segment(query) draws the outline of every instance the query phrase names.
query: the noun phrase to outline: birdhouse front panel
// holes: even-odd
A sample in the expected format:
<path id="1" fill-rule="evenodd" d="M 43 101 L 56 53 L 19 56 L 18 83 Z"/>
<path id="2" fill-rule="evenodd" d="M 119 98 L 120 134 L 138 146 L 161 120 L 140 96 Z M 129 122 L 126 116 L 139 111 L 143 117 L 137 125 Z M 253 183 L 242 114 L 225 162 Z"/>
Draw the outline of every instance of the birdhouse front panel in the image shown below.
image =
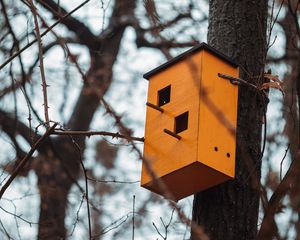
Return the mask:
<path id="1" fill-rule="evenodd" d="M 189 66 L 184 62 L 178 62 L 164 71 L 157 74 L 150 79 L 148 91 L 148 98 L 147 102 L 155 105 L 163 109 L 163 113 L 151 107 L 147 107 L 147 112 L 145 132 L 144 155 L 151 164 L 153 170 L 158 177 L 164 176 L 188 165 L 196 161 L 199 118 L 198 114 L 199 104 L 199 82 L 194 82 Z M 142 174 L 142 185 L 150 182 L 153 179 L 143 165 Z M 197 62 L 201 61 L 201 52 L 193 56 L 193 61 Z M 180 135 L 181 139 L 179 140 L 165 132 L 166 130 Z M 197 74 L 200 76 L 200 64 Z"/>
<path id="2" fill-rule="evenodd" d="M 233 84 L 229 81 L 218 76 L 219 72 L 225 74 L 238 78 L 239 74 L 238 68 L 226 62 L 207 51 L 203 51 L 202 65 L 203 65 L 201 87 L 204 91 L 200 98 L 200 110 L 199 108 L 200 121 L 198 145 L 198 161 L 232 178 L 234 178 L 236 146 L 236 133 L 238 98 L 238 86 Z"/>
<path id="3" fill-rule="evenodd" d="M 238 87 L 227 80 L 219 77 L 219 73 L 225 74 L 238 78 L 238 67 L 234 62 L 219 52 L 205 44 L 201 44 L 144 75 L 149 81 L 146 118 L 143 167 L 142 168 L 141 185 L 154 192 L 165 195 L 164 191 L 153 178 L 154 176 L 164 183 L 175 201 L 207 188 L 223 182 L 234 177 L 236 141 L 235 136 L 237 108 Z"/>

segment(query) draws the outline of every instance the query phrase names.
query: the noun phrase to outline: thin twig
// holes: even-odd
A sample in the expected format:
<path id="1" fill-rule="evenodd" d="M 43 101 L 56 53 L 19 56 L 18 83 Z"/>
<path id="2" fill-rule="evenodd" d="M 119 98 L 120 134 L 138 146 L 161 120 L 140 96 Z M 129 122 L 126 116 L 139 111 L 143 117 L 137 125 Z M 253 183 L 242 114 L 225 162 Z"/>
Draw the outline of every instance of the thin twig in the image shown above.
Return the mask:
<path id="1" fill-rule="evenodd" d="M 274 220 L 275 215 L 277 212 L 281 202 L 284 197 L 297 181 L 297 177 L 299 174 L 299 170 L 298 166 L 300 158 L 300 151 L 299 148 L 293 157 L 292 161 L 285 175 L 273 193 L 269 200 L 267 210 L 266 208 L 265 214 L 261 223 L 261 227 L 259 231 L 258 232 L 257 239 L 272 239 L 273 235 L 272 230 L 273 229 L 277 227 Z"/>
<path id="2" fill-rule="evenodd" d="M 89 2 L 91 0 L 86 0 L 71 11 L 63 16 L 48 28 L 40 35 L 41 39 L 43 37 L 57 25 L 64 20 L 69 16 L 78 10 L 83 6 Z M 37 38 L 33 40 L 21 49 L 15 53 L 11 56 L 5 61 L 0 65 L 0 70 L 13 60 L 13 59 L 19 55 L 24 51 L 35 43 L 37 42 Z"/>
<path id="3" fill-rule="evenodd" d="M 120 138 L 125 139 L 129 141 L 130 140 L 144 142 L 144 138 L 142 137 L 134 137 L 127 135 L 120 134 L 119 132 L 114 133 L 110 132 L 102 131 L 69 131 L 61 129 L 56 129 L 53 133 L 53 135 L 69 135 L 84 136 L 88 137 L 96 135 L 103 136 L 110 136 L 117 139 Z"/>
<path id="4" fill-rule="evenodd" d="M 133 184 L 140 183 L 140 181 L 127 181 L 111 180 L 101 180 L 95 179 L 88 177 L 87 178 L 88 180 L 94 182 L 105 183 L 109 183 L 124 184 Z"/>
<path id="5" fill-rule="evenodd" d="M 4 208 L 0 206 L 0 209 L 7 214 L 11 215 L 12 216 L 17 218 L 25 223 L 29 224 L 31 228 L 32 225 L 38 225 L 38 223 L 36 222 L 32 222 L 22 217 L 22 214 L 20 214 L 16 215 L 16 214 L 11 212 Z"/>
<path id="6" fill-rule="evenodd" d="M 174 214 L 175 210 L 175 208 L 173 208 L 170 219 L 167 225 L 165 225 L 165 230 L 166 238 L 167 240 L 168 233 L 168 229 L 173 219 Z"/>
<path id="7" fill-rule="evenodd" d="M 134 240 L 135 225 L 135 195 L 133 195 L 133 209 L 132 224 L 132 240 Z"/>
<path id="8" fill-rule="evenodd" d="M 168 223 L 166 225 L 164 222 L 161 216 L 160 218 L 160 222 L 161 220 L 163 227 L 164 225 L 165 232 L 165 236 L 162 235 L 156 226 L 154 222 L 152 223 L 155 228 L 157 232 L 163 239 L 163 240 L 167 240 L 168 234 L 168 229 L 173 219 L 174 211 L 175 213 L 175 208 L 173 208 L 171 215 L 171 216 Z"/>
<path id="9" fill-rule="evenodd" d="M 280 163 L 280 181 L 282 181 L 282 166 L 285 159 L 289 150 L 290 146 L 290 144 L 288 144 L 287 149 L 286 147 L 285 153 Z"/>
<path id="10" fill-rule="evenodd" d="M 97 237 L 98 237 L 107 233 L 114 229 L 118 228 L 120 226 L 127 221 L 128 217 L 129 218 L 131 214 L 131 212 L 121 217 L 104 228 L 102 229 L 100 233 L 93 236 L 94 238 Z"/>
<path id="11" fill-rule="evenodd" d="M 9 31 L 9 32 L 13 39 L 13 43 L 10 54 L 12 54 L 15 47 L 18 52 L 20 48 L 20 43 L 15 33 L 9 20 L 9 18 L 7 12 L 6 7 L 3 0 L 1 0 L 2 11 L 5 19 L 6 25 Z M 21 70 L 22 76 L 22 82 L 24 82 L 26 77 L 24 66 L 21 56 L 19 54 L 19 62 Z"/>
<path id="12" fill-rule="evenodd" d="M 50 128 L 49 128 L 43 136 L 37 140 L 37 142 L 32 146 L 30 150 L 26 155 L 20 162 L 18 166 L 16 168 L 12 173 L 10 177 L 7 181 L 3 186 L 0 191 L 0 199 L 1 199 L 4 193 L 11 183 L 15 178 L 17 175 L 23 168 L 28 161 L 32 156 L 36 149 L 45 141 L 48 136 L 52 134 L 54 130 L 57 125 L 57 123 L 56 123 Z"/>
<path id="13" fill-rule="evenodd" d="M 21 91 L 24 96 L 28 111 L 28 118 L 27 118 L 29 126 L 30 131 L 29 136 L 29 137 L 31 140 L 30 145 L 32 146 L 34 139 L 32 128 L 32 122 L 31 107 L 30 102 L 26 93 L 25 87 L 21 87 L 20 89 Z"/>
<path id="14" fill-rule="evenodd" d="M 293 12 L 293 8 L 291 0 L 288 0 L 288 5 L 287 3 L 289 11 L 293 18 L 297 33 L 295 33 L 299 36 L 297 37 L 300 38 L 300 27 L 299 25 L 297 12 L 298 10 L 299 0 L 297 3 L 295 7 L 295 9 Z M 298 49 L 299 51 L 299 48 Z"/>
<path id="15" fill-rule="evenodd" d="M 44 111 L 45 123 L 48 129 L 50 126 L 50 122 L 48 110 L 49 106 L 48 108 L 47 88 L 48 86 L 46 82 L 45 72 L 44 67 L 43 54 L 43 50 L 41 38 L 40 30 L 37 18 L 37 12 L 32 0 L 28 0 L 30 4 L 30 7 L 34 20 L 36 34 L 36 38 L 38 43 L 38 52 L 40 67 L 40 71 L 42 83 L 43 101 Z"/>
<path id="16" fill-rule="evenodd" d="M 273 42 L 273 43 L 269 43 L 271 42 L 271 34 L 272 34 L 275 23 L 276 23 L 280 13 L 283 6 L 284 0 L 282 0 L 279 6 L 279 8 L 276 15 L 274 19 L 273 20 L 274 12 L 274 7 L 275 1 L 273 0 L 273 2 L 271 12 L 270 25 L 268 34 L 268 38 L 266 42 L 267 47 L 266 52 L 266 56 L 269 49 L 270 49 L 272 45 L 273 45 L 276 39 L 276 36 L 275 38 Z"/>
<path id="17" fill-rule="evenodd" d="M 87 171 L 84 165 L 82 158 L 82 152 L 80 147 L 76 141 L 71 137 L 71 139 L 74 145 L 78 151 L 79 153 L 79 159 L 81 166 L 83 170 L 85 181 L 85 194 L 87 206 L 87 212 L 88 222 L 89 236 L 89 240 L 92 240 L 92 235 L 91 220 L 89 199 L 88 182 Z"/>
<path id="18" fill-rule="evenodd" d="M 70 234 L 68 235 L 71 236 L 72 236 L 75 230 L 77 224 L 79 220 L 79 215 L 83 202 L 84 202 L 85 194 L 83 194 L 79 205 L 78 209 L 76 213 L 76 218 L 73 224 L 73 227 Z"/>
<path id="19" fill-rule="evenodd" d="M 3 230 L 3 231 L 7 237 L 7 239 L 11 239 L 11 237 L 4 226 L 1 220 L 0 219 L 0 224 Z"/>
<path id="20" fill-rule="evenodd" d="M 165 237 L 162 235 L 157 227 L 153 221 L 152 224 L 157 232 L 162 238 L 163 239 L 165 240 Z"/>

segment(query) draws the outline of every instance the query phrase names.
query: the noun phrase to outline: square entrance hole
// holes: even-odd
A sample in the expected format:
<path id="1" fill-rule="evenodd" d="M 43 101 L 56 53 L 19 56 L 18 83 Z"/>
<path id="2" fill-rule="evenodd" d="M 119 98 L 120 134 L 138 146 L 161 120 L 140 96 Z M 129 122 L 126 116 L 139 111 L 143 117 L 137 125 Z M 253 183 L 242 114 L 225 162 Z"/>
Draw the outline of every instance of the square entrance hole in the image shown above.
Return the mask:
<path id="1" fill-rule="evenodd" d="M 171 86 L 171 85 L 168 86 L 158 91 L 158 105 L 159 107 L 164 105 L 170 102 Z"/>
<path id="2" fill-rule="evenodd" d="M 176 117 L 175 118 L 175 133 L 177 134 L 187 129 L 188 127 L 188 114 L 189 112 L 188 111 Z"/>

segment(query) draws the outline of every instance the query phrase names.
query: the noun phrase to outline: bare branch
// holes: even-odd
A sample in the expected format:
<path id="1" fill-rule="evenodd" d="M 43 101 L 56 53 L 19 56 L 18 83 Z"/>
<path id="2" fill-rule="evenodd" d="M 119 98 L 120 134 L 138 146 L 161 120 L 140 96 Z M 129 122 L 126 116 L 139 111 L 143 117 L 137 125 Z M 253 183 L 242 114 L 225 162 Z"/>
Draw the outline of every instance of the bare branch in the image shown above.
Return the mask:
<path id="1" fill-rule="evenodd" d="M 0 125 L 2 126 L 2 130 L 9 135 L 14 136 L 12 135 L 19 134 L 30 144 L 32 139 L 31 138 L 31 129 L 28 127 L 23 123 L 15 118 L 12 114 L 5 112 L 4 111 L 0 109 Z"/>
<path id="2" fill-rule="evenodd" d="M 118 132 L 115 133 L 103 131 L 69 131 L 60 129 L 56 129 L 53 133 L 53 135 L 69 135 L 84 136 L 88 137 L 93 136 L 110 136 L 117 139 L 120 138 L 125 139 L 129 141 L 131 140 L 136 141 L 144 142 L 144 138 L 142 137 L 137 137 L 129 136 L 121 134 Z"/>
<path id="3" fill-rule="evenodd" d="M 39 57 L 40 69 L 42 83 L 43 101 L 45 121 L 46 126 L 49 127 L 50 122 L 48 110 L 48 105 L 47 88 L 48 86 L 46 82 L 45 72 L 44 68 L 43 55 L 41 38 L 39 26 L 38 22 L 37 17 L 36 9 L 32 1 L 33 0 L 28 0 L 30 4 L 30 8 L 33 15 L 35 27 L 36 34 L 36 38 L 38 42 Z"/>
<path id="4" fill-rule="evenodd" d="M 261 227 L 258 233 L 258 239 L 272 239 L 274 233 L 275 233 L 274 229 L 276 229 L 276 224 L 274 220 L 275 214 L 276 214 L 281 202 L 284 197 L 292 187 L 296 184 L 297 176 L 299 172 L 300 150 L 298 150 L 286 174 L 272 195 L 269 201 L 263 220 L 261 224 Z"/>
<path id="5" fill-rule="evenodd" d="M 118 228 L 119 227 L 124 223 L 125 223 L 130 216 L 131 214 L 131 212 L 123 216 L 111 223 L 109 225 L 102 229 L 100 233 L 93 236 L 93 237 L 97 237 L 105 234 L 113 230 Z"/>
<path id="6" fill-rule="evenodd" d="M 0 191 L 0 199 L 1 199 L 4 193 L 9 186 L 28 161 L 31 157 L 35 151 L 51 134 L 54 130 L 57 125 L 57 123 L 55 123 L 52 127 L 48 129 L 46 133 L 39 139 L 37 141 L 32 147 L 25 157 L 24 157 L 20 163 L 16 168 L 7 181 L 3 186 Z"/>
<path id="7" fill-rule="evenodd" d="M 58 45 L 64 46 L 63 45 L 63 44 L 70 43 L 79 43 L 78 41 L 72 38 L 64 38 L 56 37 L 58 38 L 54 41 L 46 45 L 42 48 L 43 55 L 53 48 L 54 47 Z M 33 72 L 33 70 L 39 61 L 39 59 L 38 57 L 30 67 L 28 71 L 28 72 L 29 77 Z M 44 21 L 43 22 L 43 18 L 42 20 L 44 25 L 45 24 L 46 25 Z M 65 52 L 65 50 L 67 49 L 63 48 Z M 39 17 L 40 17 L 38 13 L 37 13 Z M 48 24 L 47 27 L 49 27 Z M 53 32 L 53 31 L 54 30 L 50 31 Z M 0 95 L 1 97 L 1 93 Z"/>
<path id="8" fill-rule="evenodd" d="M 297 60 L 298 58 L 297 53 L 294 52 L 290 54 L 284 54 L 283 56 L 277 57 L 268 57 L 266 61 L 268 62 L 266 63 L 279 63 L 289 60 Z"/>
<path id="9" fill-rule="evenodd" d="M 85 195 L 87 207 L 87 213 L 88 223 L 89 235 L 89 239 L 92 240 L 91 220 L 90 212 L 89 199 L 88 182 L 87 171 L 84 165 L 82 158 L 82 151 L 80 147 L 72 137 L 71 139 L 73 144 L 77 150 L 78 151 L 79 161 L 83 171 L 85 182 Z"/>
<path id="10" fill-rule="evenodd" d="M 289 11 L 293 18 L 295 26 L 296 26 L 296 31 L 299 39 L 300 37 L 300 25 L 299 25 L 297 13 L 298 9 L 299 1 L 295 5 L 293 10 L 293 5 L 291 0 L 288 0 L 288 7 Z"/>
<path id="11" fill-rule="evenodd" d="M 6 213 L 13 216 L 14 217 L 15 217 L 30 225 L 30 226 L 34 225 L 38 225 L 38 223 L 34 222 L 32 222 L 24 218 L 23 218 L 21 214 L 20 215 L 16 215 L 16 214 L 9 211 L 1 206 L 0 205 L 0 209 Z"/>
<path id="12" fill-rule="evenodd" d="M 88 180 L 93 182 L 104 183 L 109 183 L 124 184 L 133 184 L 140 183 L 140 181 L 129 181 L 113 180 L 101 180 L 88 177 L 87 178 Z"/>
<path id="13" fill-rule="evenodd" d="M 84 131 L 88 129 L 95 112 L 99 106 L 99 101 L 107 91 L 112 81 L 112 69 L 118 55 L 122 38 L 127 25 L 123 24 L 117 25 L 126 16 L 130 16 L 134 14 L 135 2 L 130 0 L 124 1 L 116 1 L 109 23 L 108 30 L 113 30 L 113 32 L 103 40 L 102 45 L 98 47 L 99 51 L 95 52 L 91 51 L 91 59 L 92 63 L 86 77 L 87 82 L 84 85 L 77 100 L 73 111 L 67 125 L 72 130 L 76 130 L 80 129 Z M 76 66 L 78 69 L 80 72 L 80 67 Z M 80 116 L 86 116 L 83 118 Z"/>
<path id="14" fill-rule="evenodd" d="M 98 41 L 97 37 L 95 36 L 85 24 L 79 21 L 79 20 L 72 17 L 67 17 L 69 18 L 65 18 L 60 22 L 63 24 L 71 31 L 74 32 L 82 44 L 86 45 L 89 48 L 95 49 L 93 48 L 97 47 L 95 46 Z M 62 18 L 61 14 L 65 15 L 67 12 L 65 9 L 55 2 L 51 0 L 38 0 L 37 2 L 39 3 L 45 8 L 50 11 L 55 19 L 60 19 Z"/>
<path id="15" fill-rule="evenodd" d="M 62 21 L 68 17 L 79 9 L 90 1 L 91 0 L 86 0 L 71 11 L 62 17 L 53 24 L 48 28 L 41 34 L 41 37 L 43 37 L 56 26 Z M 37 38 L 33 40 L 21 49 L 20 50 L 16 52 L 10 57 L 0 65 L 0 70 L 13 60 L 14 58 L 18 56 L 24 51 L 37 42 Z"/>
<path id="16" fill-rule="evenodd" d="M 135 236 L 135 195 L 133 195 L 133 201 L 132 216 L 132 240 L 134 240 Z"/>
<path id="17" fill-rule="evenodd" d="M 150 31 L 152 31 L 156 29 L 160 29 L 161 30 L 171 26 L 178 23 L 179 21 L 183 19 L 190 18 L 192 17 L 190 12 L 185 12 L 187 13 L 180 13 L 173 19 L 163 23 L 161 23 L 158 25 L 153 26 L 147 29 L 142 29 L 141 27 L 141 30 L 145 32 Z"/>
<path id="18" fill-rule="evenodd" d="M 184 42 L 177 42 L 173 39 L 153 42 L 148 41 L 145 37 L 141 36 L 138 36 L 136 40 L 136 44 L 138 48 L 143 47 L 154 48 L 159 49 L 166 48 L 170 49 L 171 48 L 178 48 L 191 47 L 197 45 L 199 42 L 195 40 Z"/>
<path id="19" fill-rule="evenodd" d="M 14 83 L 14 84 L 4 88 L 0 90 L 0 99 L 4 97 L 5 95 L 10 93 L 23 86 L 23 81 L 18 81 Z"/>

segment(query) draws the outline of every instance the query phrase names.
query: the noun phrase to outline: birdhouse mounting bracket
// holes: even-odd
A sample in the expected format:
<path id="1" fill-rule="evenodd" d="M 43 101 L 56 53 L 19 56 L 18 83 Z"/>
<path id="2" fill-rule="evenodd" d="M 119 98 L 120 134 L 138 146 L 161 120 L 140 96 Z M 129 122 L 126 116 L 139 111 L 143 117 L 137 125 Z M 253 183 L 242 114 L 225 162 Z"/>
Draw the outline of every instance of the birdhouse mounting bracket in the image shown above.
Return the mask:
<path id="1" fill-rule="evenodd" d="M 244 85 L 249 87 L 259 92 L 261 91 L 261 89 L 255 85 L 251 83 L 246 81 L 246 80 L 239 78 L 232 77 L 232 76 L 220 73 L 218 73 L 218 75 L 221 79 L 222 78 L 229 80 L 232 84 L 237 85 Z"/>
<path id="2" fill-rule="evenodd" d="M 241 83 L 239 78 L 232 77 L 232 76 L 220 73 L 218 73 L 218 76 L 221 78 L 229 80 L 231 84 L 232 83 L 234 85 L 239 85 Z"/>

